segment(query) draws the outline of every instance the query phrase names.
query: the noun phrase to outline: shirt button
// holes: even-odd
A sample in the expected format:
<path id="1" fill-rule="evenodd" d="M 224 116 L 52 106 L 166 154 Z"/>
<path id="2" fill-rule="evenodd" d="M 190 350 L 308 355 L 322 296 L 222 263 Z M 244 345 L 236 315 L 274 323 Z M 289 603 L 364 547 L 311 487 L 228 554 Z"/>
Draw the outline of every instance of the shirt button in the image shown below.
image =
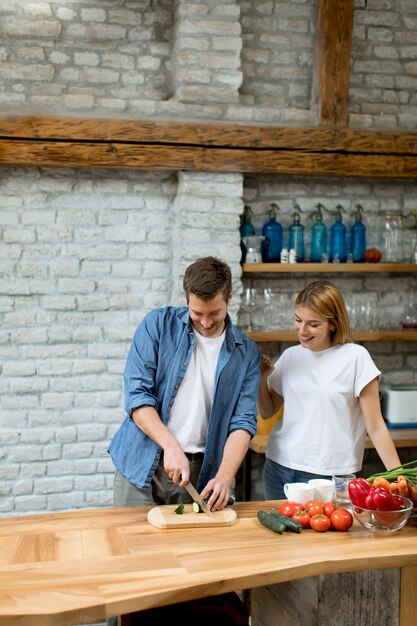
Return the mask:
<path id="1" fill-rule="evenodd" d="M 188 362 L 186 361 L 182 364 L 185 366 L 189 365 L 188 364 Z"/>

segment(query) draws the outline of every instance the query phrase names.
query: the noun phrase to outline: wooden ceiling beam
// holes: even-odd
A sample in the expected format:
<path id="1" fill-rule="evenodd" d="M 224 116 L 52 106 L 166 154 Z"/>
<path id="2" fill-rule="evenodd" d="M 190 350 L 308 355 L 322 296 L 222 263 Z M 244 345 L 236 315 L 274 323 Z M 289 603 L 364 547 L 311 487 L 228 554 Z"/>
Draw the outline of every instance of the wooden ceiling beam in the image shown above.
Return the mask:
<path id="1" fill-rule="evenodd" d="M 101 143 L 40 141 L 0 140 L 0 163 L 6 165 L 49 167 L 119 167 L 149 169 L 238 172 L 257 174 L 283 174 L 317 176 L 335 176 L 393 178 L 415 178 L 417 174 L 417 159 L 414 155 L 402 156 L 391 154 L 351 154 L 320 152 L 315 151 L 232 148 L 209 146 L 194 146 L 107 142 Z"/>
<path id="2" fill-rule="evenodd" d="M 417 154 L 417 133 L 384 130 L 376 131 L 326 126 L 304 127 L 269 125 L 256 125 L 216 122 L 184 122 L 156 120 L 141 120 L 47 116 L 0 116 L 0 138 L 9 141 L 20 140 L 28 143 L 39 141 L 101 142 L 105 143 L 120 142 L 131 144 L 158 144 L 257 149 L 275 149 L 376 154 Z"/>
<path id="3" fill-rule="evenodd" d="M 254 173 L 392 178 L 416 178 L 417 132 L 377 131 L 348 128 L 349 76 L 354 0 L 318 0 L 316 52 L 313 80 L 313 101 L 318 108 L 320 125 L 308 127 L 245 124 L 203 121 L 144 120 L 15 115 L 0 116 L 0 163 L 6 165 L 58 167 L 118 167 L 176 170 L 220 171 Z"/>
<path id="4" fill-rule="evenodd" d="M 347 126 L 349 111 L 349 85 L 352 37 L 354 6 L 354 0 L 319 0 L 317 21 L 315 59 L 313 71 L 312 104 L 314 108 L 318 108 L 320 125 Z"/>

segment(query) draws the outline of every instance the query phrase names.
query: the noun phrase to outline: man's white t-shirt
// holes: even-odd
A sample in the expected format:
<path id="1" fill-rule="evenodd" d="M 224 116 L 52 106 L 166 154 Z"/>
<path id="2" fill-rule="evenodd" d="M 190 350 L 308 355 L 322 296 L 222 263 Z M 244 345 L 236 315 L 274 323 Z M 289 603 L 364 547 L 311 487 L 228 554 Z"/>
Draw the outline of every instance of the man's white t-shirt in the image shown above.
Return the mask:
<path id="1" fill-rule="evenodd" d="M 175 435 L 185 452 L 195 453 L 204 451 L 207 438 L 208 424 L 214 395 L 215 377 L 218 359 L 225 336 L 225 331 L 217 337 L 204 337 L 194 329 L 194 333 L 196 340 L 196 345 L 182 383 L 174 401 L 168 426 L 169 430 Z"/>
<path id="2" fill-rule="evenodd" d="M 273 429 L 269 437 L 266 452 L 268 458 L 286 467 L 307 472 L 327 475 L 357 472 L 362 466 L 366 434 L 365 425 L 358 398 L 363 388 L 380 374 L 366 349 L 358 344 L 349 343 L 333 346 L 323 351 L 313 351 L 298 345 L 287 349 L 278 360 L 268 380 L 269 387 L 284 398 L 284 417 Z"/>

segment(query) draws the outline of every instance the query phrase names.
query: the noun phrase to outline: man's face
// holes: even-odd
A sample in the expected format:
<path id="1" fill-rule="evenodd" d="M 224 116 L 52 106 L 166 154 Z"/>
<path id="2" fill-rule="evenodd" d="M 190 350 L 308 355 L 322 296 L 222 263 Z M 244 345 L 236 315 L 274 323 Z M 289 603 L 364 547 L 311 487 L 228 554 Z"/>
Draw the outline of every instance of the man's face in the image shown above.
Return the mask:
<path id="1" fill-rule="evenodd" d="M 193 326 L 202 336 L 211 338 L 221 335 L 225 327 L 225 319 L 227 314 L 228 306 L 231 301 L 231 294 L 226 302 L 223 296 L 220 292 L 213 299 L 206 301 L 202 300 L 193 294 L 189 295 L 188 307 Z"/>

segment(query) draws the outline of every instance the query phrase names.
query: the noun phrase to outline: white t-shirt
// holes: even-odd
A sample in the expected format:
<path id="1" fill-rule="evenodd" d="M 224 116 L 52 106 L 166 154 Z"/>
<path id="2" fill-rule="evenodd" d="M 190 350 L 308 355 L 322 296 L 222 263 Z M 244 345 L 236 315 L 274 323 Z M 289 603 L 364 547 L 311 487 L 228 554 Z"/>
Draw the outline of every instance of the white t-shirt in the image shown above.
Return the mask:
<path id="1" fill-rule="evenodd" d="M 182 383 L 174 401 L 168 426 L 169 430 L 175 435 L 185 452 L 195 453 L 204 451 L 207 438 L 208 424 L 214 395 L 215 377 L 219 354 L 225 338 L 225 330 L 219 337 L 204 337 L 194 329 L 194 333 L 196 340 L 196 345 Z"/>
<path id="2" fill-rule="evenodd" d="M 268 440 L 266 456 L 277 463 L 293 469 L 319 474 L 350 473 L 359 471 L 362 466 L 366 434 L 365 425 L 358 398 L 363 388 L 380 374 L 365 347 L 352 343 L 334 346 L 322 351 L 313 351 L 298 345 L 287 349 L 278 360 L 268 380 L 269 387 L 284 398 L 284 417 L 273 429 Z"/>

